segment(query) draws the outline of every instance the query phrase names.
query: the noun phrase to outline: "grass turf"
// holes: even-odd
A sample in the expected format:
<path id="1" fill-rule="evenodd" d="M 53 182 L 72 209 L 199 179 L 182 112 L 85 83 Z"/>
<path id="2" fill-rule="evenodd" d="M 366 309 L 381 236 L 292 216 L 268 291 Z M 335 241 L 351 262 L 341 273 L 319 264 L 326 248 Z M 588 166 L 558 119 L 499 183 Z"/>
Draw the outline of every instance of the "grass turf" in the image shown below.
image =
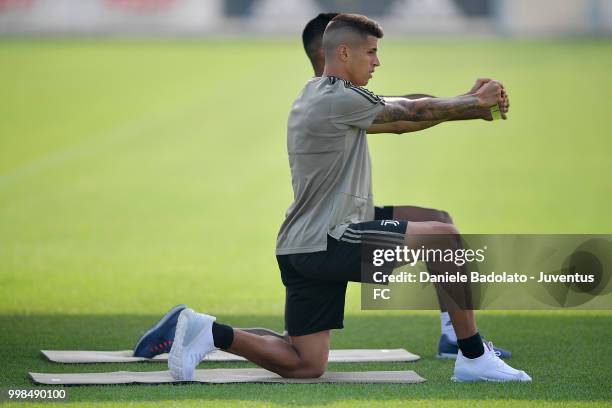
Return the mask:
<path id="1" fill-rule="evenodd" d="M 187 303 L 236 325 L 282 327 L 283 293 L 273 255 L 275 235 L 291 196 L 284 137 L 288 107 L 310 72 L 298 42 L 221 42 L 5 41 L 0 44 L 0 118 L 0 159 L 0 344 L 11 353 L 2 372 L 2 386 L 30 386 L 26 371 L 160 369 L 152 364 L 65 366 L 44 362 L 36 351 L 43 348 L 128 348 L 157 316 L 176 303 Z M 374 192 L 378 203 L 411 204 L 446 209 L 462 231 L 472 233 L 609 233 L 612 219 L 608 206 L 612 196 L 610 122 L 605 120 L 611 105 L 600 95 L 611 88 L 611 42 L 510 42 L 488 41 L 415 43 L 384 40 L 380 48 L 381 65 L 369 87 L 379 94 L 426 92 L 444 96 L 465 92 L 477 76 L 489 75 L 502 79 L 510 90 L 512 109 L 509 122 L 448 123 L 417 135 L 370 136 L 374 173 Z M 534 375 L 534 384 L 451 384 L 452 363 L 433 360 L 439 324 L 435 312 L 360 312 L 358 288 L 352 285 L 348 295 L 346 329 L 334 334 L 334 347 L 405 347 L 425 358 L 408 366 L 429 380 L 426 384 L 409 387 L 348 385 L 271 386 L 267 385 L 70 387 L 70 405 L 127 406 L 216 405 L 369 405 L 375 403 L 447 406 L 608 405 L 610 400 L 612 316 L 609 312 L 481 312 L 479 323 L 485 334 L 516 353 L 512 363 Z M 333 369 L 401 369 L 401 364 L 335 365 Z"/>
<path id="2" fill-rule="evenodd" d="M 351 405 L 355 402 L 380 401 L 394 405 L 403 401 L 433 399 L 471 404 L 470 400 L 516 400 L 525 405 L 542 401 L 572 403 L 591 401 L 594 405 L 603 404 L 611 398 L 609 365 L 612 345 L 604 339 L 609 337 L 612 318 L 609 314 L 587 312 L 570 315 L 559 313 L 481 313 L 481 326 L 495 338 L 504 339 L 503 345 L 516 351 L 512 363 L 527 370 L 534 378 L 533 384 L 454 384 L 449 381 L 453 362 L 434 359 L 437 330 L 437 317 L 430 312 L 383 316 L 371 313 L 350 316 L 346 322 L 346 329 L 334 335 L 333 346 L 337 348 L 369 347 L 388 348 L 403 345 L 422 356 L 423 360 L 413 363 L 331 364 L 330 369 L 342 371 L 413 369 L 429 380 L 424 384 L 409 386 L 387 385 L 307 385 L 303 386 L 237 385 L 124 386 L 68 387 L 70 401 L 113 401 L 158 402 L 200 399 L 213 402 L 257 402 L 284 405 L 288 403 L 333 403 Z M 163 363 L 63 365 L 48 362 L 37 352 L 41 348 L 64 349 L 129 349 L 140 333 L 139 329 L 153 323 L 158 316 L 124 315 L 38 316 L 26 317 L 2 317 L 2 324 L 11 327 L 11 332 L 2 334 L 2 343 L 8 349 L 16 351 L 6 363 L 2 383 L 24 387 L 31 386 L 23 369 L 41 372 L 81 372 L 133 370 L 164 370 Z M 227 315 L 222 320 L 238 325 L 247 325 L 253 322 L 270 327 L 279 327 L 281 321 L 278 316 Z M 246 367 L 249 363 L 210 363 L 215 367 Z"/>

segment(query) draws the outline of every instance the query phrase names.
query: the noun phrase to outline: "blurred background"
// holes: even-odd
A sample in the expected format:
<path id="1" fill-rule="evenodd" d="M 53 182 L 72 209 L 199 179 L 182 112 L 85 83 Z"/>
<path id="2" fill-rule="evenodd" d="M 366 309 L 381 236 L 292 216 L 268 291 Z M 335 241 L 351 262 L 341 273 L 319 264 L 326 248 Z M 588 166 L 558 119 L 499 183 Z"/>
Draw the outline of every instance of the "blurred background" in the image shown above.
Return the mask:
<path id="1" fill-rule="evenodd" d="M 376 204 L 408 204 L 447 210 L 463 233 L 612 233 L 612 150 L 609 96 L 612 92 L 612 0 L 0 0 L 0 313 L 157 314 L 180 302 L 222 316 L 248 313 L 274 316 L 281 326 L 284 296 L 274 255 L 276 235 L 292 196 L 286 149 L 286 119 L 292 102 L 313 73 L 302 47 L 300 34 L 306 22 L 322 11 L 352 11 L 378 18 L 386 32 L 378 53 L 382 63 L 367 87 L 381 95 L 416 93 L 451 96 L 467 92 L 479 76 L 501 79 L 509 90 L 512 107 L 508 121 L 449 122 L 417 134 L 369 136 Z M 359 310 L 358 285 L 352 285 L 346 309 L 349 314 Z"/>
<path id="2" fill-rule="evenodd" d="M 381 21 L 389 34 L 446 35 L 507 35 L 514 36 L 537 35 L 610 35 L 612 31 L 612 0 L 303 0 L 0 0 L 0 34 L 111 34 L 192 35 L 220 36 L 253 34 L 294 35 L 299 34 L 303 22 L 320 12 L 351 12 L 364 14 Z"/>

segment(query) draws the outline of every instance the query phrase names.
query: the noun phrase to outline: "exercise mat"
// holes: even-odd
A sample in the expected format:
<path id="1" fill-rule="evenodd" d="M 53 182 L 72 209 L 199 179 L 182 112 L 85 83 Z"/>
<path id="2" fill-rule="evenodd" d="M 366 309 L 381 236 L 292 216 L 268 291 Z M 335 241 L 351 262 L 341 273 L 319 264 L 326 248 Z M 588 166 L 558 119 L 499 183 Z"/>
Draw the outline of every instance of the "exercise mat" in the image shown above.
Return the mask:
<path id="1" fill-rule="evenodd" d="M 426 380 L 413 371 L 371 371 L 349 372 L 327 372 L 321 377 L 308 379 L 284 378 L 272 372 L 259 368 L 229 369 L 201 369 L 195 371 L 193 380 L 188 382 L 194 382 L 215 384 L 234 383 L 284 383 L 299 384 L 322 383 L 388 383 L 401 384 L 420 383 Z M 33 381 L 39 384 L 52 385 L 95 385 L 118 384 L 154 384 L 177 383 L 182 382 L 173 379 L 169 371 L 131 372 L 126 371 L 95 373 L 28 373 Z"/>
<path id="2" fill-rule="evenodd" d="M 48 350 L 41 350 L 41 352 L 49 361 L 60 363 L 124 363 L 149 361 L 154 362 L 167 362 L 168 354 L 162 354 L 150 359 L 133 356 L 132 350 L 116 351 Z M 420 356 L 413 354 L 402 348 L 398 349 L 344 349 L 330 350 L 328 362 L 338 363 L 343 362 L 409 362 L 419 360 Z M 218 350 L 206 356 L 205 361 L 220 362 L 233 362 L 246 361 L 244 358 L 236 355 Z"/>

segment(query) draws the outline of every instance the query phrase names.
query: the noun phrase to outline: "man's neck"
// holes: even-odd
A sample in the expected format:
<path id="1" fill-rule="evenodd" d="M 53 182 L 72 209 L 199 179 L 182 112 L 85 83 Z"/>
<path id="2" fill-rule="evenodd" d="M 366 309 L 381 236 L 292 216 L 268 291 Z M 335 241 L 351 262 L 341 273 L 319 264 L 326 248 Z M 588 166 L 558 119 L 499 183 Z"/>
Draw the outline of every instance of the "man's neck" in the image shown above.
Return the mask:
<path id="1" fill-rule="evenodd" d="M 346 80 L 350 82 L 350 77 L 344 69 L 339 69 L 335 67 L 331 66 L 325 66 L 325 67 L 323 71 L 322 76 L 331 76 Z"/>

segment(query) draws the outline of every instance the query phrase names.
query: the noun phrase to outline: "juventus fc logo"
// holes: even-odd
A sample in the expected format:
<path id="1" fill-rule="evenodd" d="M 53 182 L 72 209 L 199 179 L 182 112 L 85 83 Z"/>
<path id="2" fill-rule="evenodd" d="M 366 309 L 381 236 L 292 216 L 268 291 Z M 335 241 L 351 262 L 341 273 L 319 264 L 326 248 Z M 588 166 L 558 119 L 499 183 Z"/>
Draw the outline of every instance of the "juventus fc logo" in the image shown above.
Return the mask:
<path id="1" fill-rule="evenodd" d="M 382 220 L 381 223 L 382 226 L 392 225 L 396 227 L 399 226 L 399 221 L 391 220 Z"/>

